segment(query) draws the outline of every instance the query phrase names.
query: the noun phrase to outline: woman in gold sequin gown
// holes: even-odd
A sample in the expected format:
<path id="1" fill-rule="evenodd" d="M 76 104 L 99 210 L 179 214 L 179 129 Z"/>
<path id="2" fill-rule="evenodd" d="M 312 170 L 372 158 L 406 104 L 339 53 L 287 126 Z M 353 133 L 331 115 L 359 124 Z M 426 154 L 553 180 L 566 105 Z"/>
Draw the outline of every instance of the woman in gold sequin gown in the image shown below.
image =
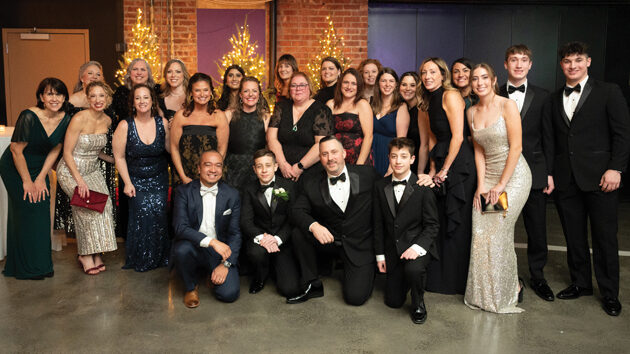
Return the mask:
<path id="1" fill-rule="evenodd" d="M 472 87 L 480 99 L 479 103 L 468 110 L 467 117 L 472 131 L 478 180 L 478 186 L 473 202 L 471 257 L 464 301 L 469 307 L 497 313 L 518 313 L 524 310 L 517 307 L 520 287 L 518 279 L 516 255 L 514 249 L 514 229 L 516 221 L 528 197 L 532 181 L 530 169 L 521 153 L 522 136 L 520 116 L 515 102 L 499 96 L 496 76 L 489 65 L 483 63 L 476 65 L 472 75 Z M 480 194 L 484 194 L 489 202 L 495 204 L 503 191 L 507 192 L 509 208 L 506 214 L 500 213 L 481 214 Z"/>
<path id="2" fill-rule="evenodd" d="M 59 184 L 71 200 L 76 186 L 81 196 L 85 196 L 90 190 L 102 193 L 109 194 L 108 188 L 100 168 L 99 158 L 112 163 L 113 159 L 102 152 L 107 142 L 107 132 L 112 122 L 110 118 L 102 111 L 111 101 L 111 91 L 105 83 L 99 81 L 91 83 L 86 88 L 87 97 L 90 104 L 89 109 L 77 113 L 71 121 L 65 136 L 63 159 L 59 164 L 57 171 Z M 112 213 L 112 201 L 109 197 L 103 214 L 86 208 L 71 206 L 77 239 L 78 259 L 82 266 L 85 273 L 89 275 L 94 275 L 107 270 L 99 253 L 117 250 Z"/>

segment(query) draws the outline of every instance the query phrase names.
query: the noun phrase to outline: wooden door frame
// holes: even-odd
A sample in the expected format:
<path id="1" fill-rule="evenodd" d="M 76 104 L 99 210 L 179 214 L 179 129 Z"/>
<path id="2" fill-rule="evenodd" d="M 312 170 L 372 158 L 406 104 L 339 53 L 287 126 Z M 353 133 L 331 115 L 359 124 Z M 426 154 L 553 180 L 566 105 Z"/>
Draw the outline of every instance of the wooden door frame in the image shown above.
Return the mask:
<path id="1" fill-rule="evenodd" d="M 11 33 L 48 34 L 84 34 L 84 40 L 85 56 L 90 61 L 89 34 L 89 29 L 36 29 L 34 33 L 34 28 L 2 28 L 2 48 L 4 56 L 4 61 L 5 91 L 6 112 L 7 118 L 7 124 L 9 125 L 10 118 L 8 113 L 11 112 L 11 100 L 8 94 L 11 92 L 10 85 L 11 74 L 9 71 L 9 63 L 7 46 L 8 36 Z"/>

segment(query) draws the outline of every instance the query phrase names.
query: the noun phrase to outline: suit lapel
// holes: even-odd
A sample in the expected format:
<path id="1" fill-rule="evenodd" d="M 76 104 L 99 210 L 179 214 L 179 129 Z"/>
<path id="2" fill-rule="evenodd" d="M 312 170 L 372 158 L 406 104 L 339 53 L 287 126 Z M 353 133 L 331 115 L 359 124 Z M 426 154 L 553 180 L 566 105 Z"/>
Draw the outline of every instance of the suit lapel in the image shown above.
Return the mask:
<path id="1" fill-rule="evenodd" d="M 556 96 L 557 108 L 560 113 L 560 115 L 567 126 L 570 127 L 571 123 L 564 109 L 563 98 L 563 90 L 560 90 Z"/>
<path id="2" fill-rule="evenodd" d="M 346 208 L 346 210 L 350 210 L 349 209 L 356 199 L 359 193 L 359 184 L 360 179 L 358 173 L 353 170 L 354 169 L 348 168 L 348 171 L 350 183 L 350 190 L 349 199 Z"/>
<path id="3" fill-rule="evenodd" d="M 269 211 L 269 205 L 268 205 L 264 194 L 259 187 L 258 187 L 255 193 L 258 201 L 263 209 L 264 210 Z M 273 201 L 273 196 L 272 199 Z"/>
<path id="4" fill-rule="evenodd" d="M 588 97 L 592 90 L 592 86 L 591 79 L 589 78 L 586 83 L 579 100 L 577 104 L 573 115 L 573 119 L 575 119 L 579 111 Z"/>
<path id="5" fill-rule="evenodd" d="M 328 181 L 326 173 L 324 172 L 319 184 L 320 192 L 321 194 L 324 202 L 329 208 L 338 213 L 343 213 L 341 209 L 339 207 L 332 199 L 330 193 L 328 185 Z"/>
<path id="6" fill-rule="evenodd" d="M 219 222 L 221 221 L 222 212 L 225 208 L 226 200 L 225 196 L 225 192 L 221 182 L 219 182 L 218 187 L 218 192 L 216 197 L 215 208 L 215 231 L 218 238 L 219 233 L 218 231 L 220 228 Z"/>
<path id="7" fill-rule="evenodd" d="M 272 188 L 271 205 L 269 206 L 270 212 L 270 213 L 272 216 L 275 212 L 278 205 L 278 198 L 274 197 L 273 193 L 273 189 Z M 278 178 L 276 178 L 276 182 L 275 184 L 277 188 L 284 188 L 285 186 L 282 185 L 280 179 Z M 292 198 L 294 196 L 289 196 L 289 198 Z M 285 188 L 285 190 L 289 190 L 286 188 Z M 266 205 L 266 201 L 265 199 L 265 203 Z"/>
<path id="8" fill-rule="evenodd" d="M 192 189 L 191 191 L 192 195 L 192 202 L 195 209 L 197 218 L 198 226 L 200 226 L 203 219 L 203 203 L 202 198 L 200 192 L 200 188 L 201 184 L 198 180 L 194 180 L 196 181 L 190 182 L 196 184 Z"/>
<path id="9" fill-rule="evenodd" d="M 409 199 L 413 193 L 414 189 L 414 185 L 417 181 L 417 177 L 412 173 L 409 178 L 406 185 L 399 203 L 399 211 Z"/>
<path id="10" fill-rule="evenodd" d="M 527 88 L 526 92 L 523 105 L 520 113 L 522 120 L 525 119 L 527 112 L 529 109 L 531 105 L 535 95 L 535 93 L 531 85 Z"/>
<path id="11" fill-rule="evenodd" d="M 391 182 L 392 178 L 391 176 L 392 175 L 388 176 L 385 183 L 384 189 L 385 196 L 391 213 L 394 218 L 396 217 L 396 202 L 394 198 L 394 196 L 393 187 Z"/>

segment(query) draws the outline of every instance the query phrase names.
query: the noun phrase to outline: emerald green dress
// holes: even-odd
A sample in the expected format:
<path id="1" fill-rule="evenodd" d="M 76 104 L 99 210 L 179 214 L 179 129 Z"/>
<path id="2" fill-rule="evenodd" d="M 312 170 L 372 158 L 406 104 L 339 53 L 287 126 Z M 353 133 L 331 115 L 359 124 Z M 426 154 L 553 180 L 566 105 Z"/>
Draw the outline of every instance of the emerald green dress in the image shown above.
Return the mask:
<path id="1" fill-rule="evenodd" d="M 53 273 L 51 250 L 51 232 L 50 201 L 49 197 L 37 203 L 31 203 L 23 199 L 23 183 L 14 163 L 10 149 L 6 149 L 0 160 L 0 174 L 8 194 L 7 243 L 7 254 L 4 275 L 24 279 L 39 277 Z M 30 175 L 33 181 L 40 172 L 48 154 L 52 149 L 63 141 L 71 117 L 66 114 L 52 134 L 48 136 L 43 126 L 35 113 L 27 109 L 21 112 L 10 142 L 28 142 L 23 152 Z M 50 188 L 48 177 L 46 177 L 46 186 Z"/>

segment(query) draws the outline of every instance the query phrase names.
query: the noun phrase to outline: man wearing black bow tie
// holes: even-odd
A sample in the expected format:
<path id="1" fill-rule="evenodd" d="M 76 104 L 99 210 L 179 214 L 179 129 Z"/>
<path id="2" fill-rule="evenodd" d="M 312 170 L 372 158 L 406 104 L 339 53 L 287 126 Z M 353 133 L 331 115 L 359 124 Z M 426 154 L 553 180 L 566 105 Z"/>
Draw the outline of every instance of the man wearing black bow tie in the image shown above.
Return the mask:
<path id="1" fill-rule="evenodd" d="M 523 219 L 528 238 L 527 254 L 531 280 L 530 284 L 535 293 L 544 300 L 553 301 L 555 297 L 544 276 L 543 269 L 547 262 L 548 251 L 547 246 L 546 219 L 546 196 L 550 194 L 554 188 L 553 178 L 548 171 L 543 151 L 542 126 L 543 110 L 549 99 L 549 92 L 534 85 L 528 80 L 527 75 L 532 66 L 532 54 L 529 48 L 521 43 L 506 49 L 504 66 L 508 74 L 508 82 L 500 88 L 500 95 L 507 97 L 515 101 L 520 112 L 522 124 L 522 154 L 525 158 L 530 168 L 532 175 L 532 185 L 528 199 L 522 210 Z"/>
<path id="2" fill-rule="evenodd" d="M 409 170 L 415 158 L 413 141 L 407 138 L 395 138 L 389 144 L 389 161 L 394 173 L 375 183 L 374 231 L 376 259 L 379 272 L 386 273 L 385 302 L 388 307 L 399 308 L 406 302 L 408 290 L 411 289 L 411 318 L 414 323 L 419 324 L 426 322 L 427 313 L 424 301 L 424 291 L 426 279 L 426 268 L 432 257 L 440 258 L 435 243 L 439 228 L 438 212 L 435 195 L 430 188 L 418 185 L 416 175 Z"/>
<path id="3" fill-rule="evenodd" d="M 293 236 L 293 245 L 301 270 L 301 280 L 303 287 L 303 293 L 293 298 L 288 299 L 287 303 L 296 303 L 305 301 L 311 298 L 323 296 L 323 283 L 318 279 L 317 256 L 319 252 L 340 254 L 344 267 L 343 286 L 343 296 L 346 303 L 357 306 L 362 304 L 370 297 L 373 286 L 375 263 L 372 222 L 373 188 L 377 175 L 372 166 L 345 165 L 345 151 L 341 142 L 333 136 L 327 136 L 320 140 L 319 145 L 320 161 L 326 171 L 309 175 L 304 179 L 303 192 L 298 198 L 293 209 L 292 219 L 296 227 Z"/>
<path id="4" fill-rule="evenodd" d="M 553 174 L 556 189 L 555 198 L 568 248 L 567 258 L 571 279 L 571 285 L 557 294 L 558 299 L 571 299 L 593 294 L 587 224 L 587 219 L 590 223 L 595 276 L 602 296 L 602 304 L 607 315 L 616 316 L 621 313 L 621 305 L 618 299 L 619 285 L 619 267 L 617 234 L 618 228 L 618 191 L 621 181 L 621 176 L 626 170 L 630 153 L 630 118 L 627 105 L 619 86 L 589 78 L 588 71 L 591 61 L 585 44 L 578 42 L 570 42 L 559 49 L 560 65 L 566 79 L 565 87 L 552 94 L 549 120 L 544 118 L 544 148 L 549 171 Z"/>
<path id="5" fill-rule="evenodd" d="M 214 286 L 215 295 L 218 300 L 226 302 L 234 302 L 239 296 L 239 278 L 236 263 L 241 245 L 241 235 L 239 227 L 240 211 L 239 192 L 221 181 L 223 165 L 223 158 L 217 151 L 212 150 L 202 153 L 199 163 L 200 179 L 178 187 L 175 192 L 173 221 L 175 233 L 175 240 L 173 254 L 175 267 L 184 284 L 185 291 L 184 302 L 187 307 L 194 308 L 199 305 L 197 278 L 200 271 L 210 273 L 210 281 Z"/>
<path id="6" fill-rule="evenodd" d="M 291 246 L 291 237 L 292 231 L 289 219 L 291 208 L 297 197 L 295 183 L 276 175 L 278 167 L 274 153 L 266 149 L 262 149 L 255 152 L 253 159 L 254 163 L 253 168 L 258 179 L 244 187 L 241 217 L 241 226 L 244 239 L 244 248 L 253 267 L 253 278 L 250 285 L 249 292 L 253 294 L 260 292 L 263 288 L 272 267 L 274 270 L 276 285 L 279 293 L 288 298 L 298 295 L 300 291 L 297 267 L 295 263 Z"/>

